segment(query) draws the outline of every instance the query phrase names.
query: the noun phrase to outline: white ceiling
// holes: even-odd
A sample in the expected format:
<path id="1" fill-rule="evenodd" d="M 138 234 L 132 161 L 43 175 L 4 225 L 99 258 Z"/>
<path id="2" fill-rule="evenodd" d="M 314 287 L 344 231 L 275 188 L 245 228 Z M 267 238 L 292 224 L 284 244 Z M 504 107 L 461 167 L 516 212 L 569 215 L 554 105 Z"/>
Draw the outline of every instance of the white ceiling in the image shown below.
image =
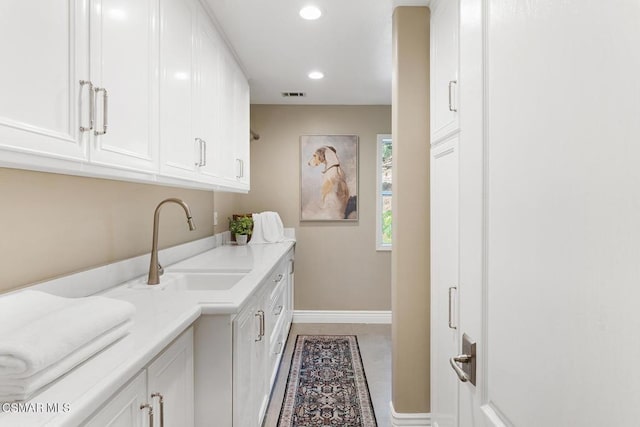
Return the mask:
<path id="1" fill-rule="evenodd" d="M 342 104 L 365 105 L 391 104 L 391 41 L 393 8 L 398 5 L 427 5 L 427 0 L 206 0 L 216 18 L 219 27 L 235 52 L 249 79 L 251 90 L 251 102 L 255 104 Z M 306 21 L 298 15 L 300 8 L 310 4 L 318 7 L 324 12 L 320 20 Z M 283 98 L 280 92 L 304 92 L 308 95 L 303 98 Z M 326 76 L 321 80 L 310 80 L 306 75 L 313 70 L 322 71 Z"/>

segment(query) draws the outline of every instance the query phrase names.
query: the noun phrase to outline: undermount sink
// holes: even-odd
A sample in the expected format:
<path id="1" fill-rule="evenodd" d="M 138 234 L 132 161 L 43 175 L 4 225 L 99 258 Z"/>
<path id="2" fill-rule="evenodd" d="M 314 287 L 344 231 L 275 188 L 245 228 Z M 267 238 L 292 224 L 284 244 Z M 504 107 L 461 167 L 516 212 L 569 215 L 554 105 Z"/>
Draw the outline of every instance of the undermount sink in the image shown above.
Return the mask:
<path id="1" fill-rule="evenodd" d="M 201 291 L 224 290 L 230 289 L 244 277 L 247 273 L 189 273 L 174 272 L 167 273 L 161 277 L 161 284 L 163 284 L 166 290 L 195 291 Z"/>
<path id="2" fill-rule="evenodd" d="M 167 291 L 220 291 L 230 289 L 248 274 L 248 270 L 225 270 L 227 271 L 191 272 L 167 272 L 160 277 L 160 283 L 157 285 L 147 285 L 147 278 L 143 277 L 129 283 L 129 287 L 137 289 L 143 289 Z"/>

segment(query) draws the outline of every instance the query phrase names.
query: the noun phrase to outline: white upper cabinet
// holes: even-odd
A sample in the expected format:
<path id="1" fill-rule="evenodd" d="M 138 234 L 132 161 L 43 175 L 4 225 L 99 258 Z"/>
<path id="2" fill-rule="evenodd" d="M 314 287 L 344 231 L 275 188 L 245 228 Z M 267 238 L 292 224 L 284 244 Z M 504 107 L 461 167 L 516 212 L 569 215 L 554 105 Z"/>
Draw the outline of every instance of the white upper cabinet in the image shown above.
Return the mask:
<path id="1" fill-rule="evenodd" d="M 226 170 L 232 168 L 232 160 L 225 157 L 226 146 L 222 136 L 223 112 L 229 106 L 225 104 L 223 79 L 225 46 L 223 42 L 212 23 L 203 13 L 198 18 L 196 39 L 197 47 L 197 113 L 198 121 L 196 131 L 198 147 L 201 151 L 199 162 L 199 171 L 213 181 L 220 183 L 226 176 Z"/>
<path id="2" fill-rule="evenodd" d="M 0 46 L 6 66 L 0 68 L 0 166 L 217 190 L 248 192 L 249 137 L 248 122 L 249 101 L 247 80 L 204 7 L 196 0 L 35 0 L 31 1 L 5 0 L 0 3 Z"/>
<path id="3" fill-rule="evenodd" d="M 167 175 L 195 179 L 197 175 L 197 157 L 198 152 L 193 130 L 194 122 L 194 82 L 195 52 L 194 39 L 196 16 L 196 5 L 194 0 L 160 0 L 160 11 L 161 32 L 160 37 L 160 71 L 161 75 L 160 96 L 160 131 L 161 153 L 161 172 Z"/>
<path id="4" fill-rule="evenodd" d="M 0 147 L 6 151 L 2 153 L 2 164 L 10 166 L 12 161 L 20 161 L 24 157 L 19 153 L 37 153 L 42 156 L 66 159 L 82 160 L 86 158 L 85 134 L 79 131 L 80 125 L 88 126 L 88 114 L 80 118 L 80 104 L 88 110 L 89 94 L 88 86 L 81 89 L 79 81 L 88 79 L 86 33 L 82 2 L 73 0 L 32 0 L 3 0 L 0 4 L 0 48 L 3 64 L 0 68 Z"/>
<path id="5" fill-rule="evenodd" d="M 158 0 L 91 0 L 90 5 L 91 51 L 91 80 L 95 88 L 95 113 L 94 129 L 91 133 L 90 161 L 99 164 L 145 171 L 157 171 L 158 147 L 157 95 L 158 87 L 157 68 Z"/>
<path id="6" fill-rule="evenodd" d="M 178 178 L 184 178 L 208 184 L 218 188 L 248 191 L 249 115 L 249 87 L 246 79 L 212 22 L 201 5 L 194 1 L 172 0 L 161 0 L 161 25 L 160 48 L 161 67 L 160 108 L 161 173 Z"/>
<path id="7" fill-rule="evenodd" d="M 437 143 L 459 129 L 459 106 L 458 95 L 459 81 L 458 77 L 459 53 L 458 33 L 459 23 L 459 5 L 458 0 L 442 0 L 432 5 L 431 36 L 431 143 Z"/>
<path id="8" fill-rule="evenodd" d="M 250 95 L 249 86 L 243 74 L 240 69 L 236 67 L 236 71 L 234 75 L 234 83 L 233 106 L 234 115 L 232 123 L 232 127 L 236 165 L 236 178 L 240 186 L 248 190 L 250 182 L 250 114 Z"/>

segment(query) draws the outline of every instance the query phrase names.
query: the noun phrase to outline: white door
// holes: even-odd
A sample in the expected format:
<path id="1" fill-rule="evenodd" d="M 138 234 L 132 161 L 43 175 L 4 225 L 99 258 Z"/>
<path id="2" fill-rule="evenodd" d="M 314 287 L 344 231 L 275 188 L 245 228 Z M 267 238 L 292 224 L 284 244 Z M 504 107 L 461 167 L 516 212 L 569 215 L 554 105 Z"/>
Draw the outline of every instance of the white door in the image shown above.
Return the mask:
<path id="1" fill-rule="evenodd" d="M 234 321 L 233 352 L 233 415 L 234 425 L 252 427 L 257 425 L 256 416 L 258 412 L 257 396 L 259 391 L 254 385 L 254 381 L 260 381 L 259 375 L 255 370 L 254 361 L 254 349 L 260 337 L 259 328 L 260 317 L 255 304 L 255 298 L 252 298 Z"/>
<path id="2" fill-rule="evenodd" d="M 158 81 L 158 0 L 144 0 L 132 2 L 127 0 L 92 0 L 90 9 L 91 17 L 91 70 L 92 82 L 99 88 L 96 94 L 96 121 L 91 143 L 90 160 L 95 163 L 144 171 L 157 170 L 158 124 L 157 115 Z"/>
<path id="3" fill-rule="evenodd" d="M 194 427 L 194 376 L 193 341 L 193 329 L 191 328 L 186 331 L 157 358 L 147 369 L 148 377 L 148 399 L 153 405 L 153 410 L 156 421 L 153 425 L 169 426 Z"/>
<path id="4" fill-rule="evenodd" d="M 197 175 L 196 165 L 200 162 L 199 146 L 196 142 L 194 134 L 194 66 L 195 62 L 193 36 L 196 17 L 195 4 L 192 0 L 160 0 L 160 118 L 161 172 L 166 175 L 195 179 Z"/>
<path id="5" fill-rule="evenodd" d="M 148 418 L 148 410 L 141 410 L 141 407 L 147 403 L 146 389 L 146 371 L 142 371 L 120 391 L 107 402 L 104 407 L 89 419 L 86 423 L 82 424 L 85 427 L 135 427 L 150 426 Z"/>
<path id="6" fill-rule="evenodd" d="M 241 186 L 248 190 L 250 179 L 250 162 L 249 164 L 250 150 L 250 94 L 248 82 L 239 67 L 236 67 L 234 75 L 234 92 L 233 96 L 234 102 L 234 118 L 233 139 L 238 170 L 236 176 Z"/>
<path id="7" fill-rule="evenodd" d="M 86 159 L 86 133 L 80 131 L 81 126 L 89 127 L 89 85 L 81 86 L 80 80 L 88 80 L 88 50 L 86 42 L 88 26 L 81 3 L 74 0 L 40 0 L 36 1 L 4 0 L 0 3 L 0 51 L 3 55 L 0 71 L 0 148 L 15 152 L 30 153 L 51 157 L 70 159 Z M 45 165 L 46 161 L 40 160 L 40 165 Z M 3 154 L 4 161 L 9 154 Z"/>
<path id="8" fill-rule="evenodd" d="M 466 332 L 478 342 L 478 385 L 460 384 L 460 426 L 637 426 L 640 418 L 640 384 L 633 368 L 640 357 L 638 302 L 640 298 L 638 252 L 640 237 L 640 169 L 637 162 L 640 157 L 640 80 L 629 77 L 640 75 L 640 56 L 634 47 L 640 43 L 640 5 L 633 1 L 596 2 L 547 0 L 524 4 L 502 0 L 475 1 L 461 1 L 461 98 L 465 100 L 465 115 L 461 117 L 460 168 L 460 332 Z M 466 99 L 477 105 L 470 112 Z"/>
<path id="9" fill-rule="evenodd" d="M 458 0 L 439 0 L 432 5 L 432 13 L 430 37 L 432 74 L 431 79 L 431 129 L 432 141 L 437 141 L 457 130 L 459 126 L 457 93 L 458 89 L 458 4 Z"/>
<path id="10" fill-rule="evenodd" d="M 433 146 L 431 150 L 431 266 L 431 406 L 432 426 L 437 427 L 457 427 L 457 414 L 458 388 L 457 379 L 451 372 L 449 360 L 458 351 L 457 311 L 455 302 L 457 298 L 458 282 L 458 172 L 458 136 L 454 136 Z"/>
<path id="11" fill-rule="evenodd" d="M 220 111 L 221 125 L 219 139 L 220 144 L 218 150 L 219 157 L 216 160 L 216 170 L 219 170 L 222 176 L 230 182 L 235 183 L 239 169 L 235 154 L 234 132 L 235 120 L 234 97 L 235 61 L 231 54 L 226 50 L 222 56 L 221 79 L 221 99 L 224 104 Z"/>
<path id="12" fill-rule="evenodd" d="M 210 21 L 203 9 L 198 16 L 196 41 L 197 45 L 197 92 L 196 97 L 197 107 L 196 111 L 197 117 L 195 129 L 199 144 L 202 144 L 201 149 L 202 160 L 199 164 L 199 170 L 201 174 L 212 178 L 212 183 L 221 176 L 220 170 L 216 167 L 216 160 L 219 156 L 221 140 L 220 136 L 221 120 L 221 109 L 229 107 L 221 100 L 221 84 L 220 79 L 222 63 L 222 55 L 223 43 L 211 21 Z"/>

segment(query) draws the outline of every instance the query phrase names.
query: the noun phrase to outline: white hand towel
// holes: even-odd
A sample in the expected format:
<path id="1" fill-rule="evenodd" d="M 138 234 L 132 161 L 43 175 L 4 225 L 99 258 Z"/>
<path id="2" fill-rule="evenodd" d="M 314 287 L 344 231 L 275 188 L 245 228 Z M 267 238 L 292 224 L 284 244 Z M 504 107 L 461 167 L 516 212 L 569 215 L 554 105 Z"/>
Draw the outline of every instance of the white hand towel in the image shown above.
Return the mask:
<path id="1" fill-rule="evenodd" d="M 252 235 L 249 244 L 251 245 L 282 242 L 285 241 L 284 230 L 282 220 L 277 212 L 266 211 L 266 212 L 252 214 L 252 216 L 254 223 Z"/>
<path id="2" fill-rule="evenodd" d="M 101 297 L 75 298 L 64 298 L 36 291 L 25 291 L 0 298 L 0 381 L 5 378 L 23 378 L 28 377 L 54 364 L 106 332 L 132 318 L 136 308 L 128 302 Z"/>
<path id="3" fill-rule="evenodd" d="M 43 387 L 56 379 L 91 357 L 103 349 L 124 336 L 128 333 L 133 323 L 129 320 L 117 326 L 101 335 L 54 364 L 28 377 L 22 378 L 18 378 L 0 377 L 0 401 L 7 402 L 26 400 L 30 399 L 33 394 Z"/>

